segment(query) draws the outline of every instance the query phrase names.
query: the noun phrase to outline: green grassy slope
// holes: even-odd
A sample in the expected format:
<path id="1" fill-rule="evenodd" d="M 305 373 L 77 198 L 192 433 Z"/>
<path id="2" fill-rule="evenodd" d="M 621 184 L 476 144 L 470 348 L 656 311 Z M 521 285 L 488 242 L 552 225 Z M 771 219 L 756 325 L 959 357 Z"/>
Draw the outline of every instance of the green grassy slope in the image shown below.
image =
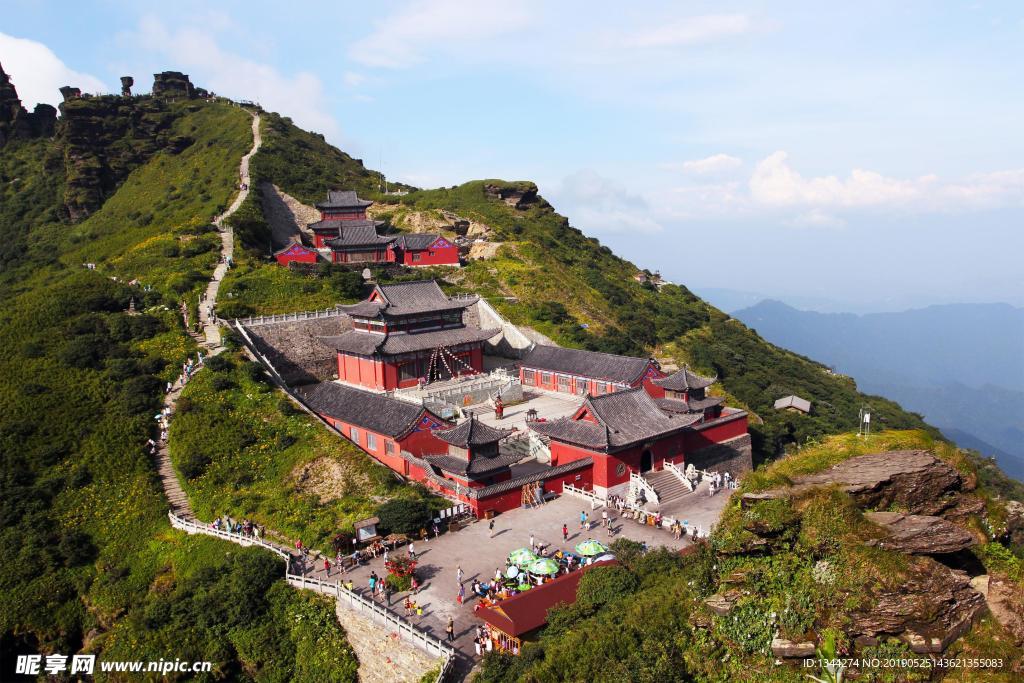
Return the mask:
<path id="1" fill-rule="evenodd" d="M 195 141 L 183 151 L 162 151 L 133 169 L 101 209 L 76 226 L 58 222 L 63 180 L 49 160 L 59 154 L 63 139 L 8 144 L 0 153 L 0 172 L 6 181 L 0 213 L 0 241 L 22 245 L 9 254 L 0 282 L 0 342 L 6 351 L 0 360 L 0 550 L 6 559 L 0 570 L 0 644 L 3 672 L 13 671 L 13 653 L 88 651 L 106 658 L 209 658 L 226 677 L 283 680 L 294 672 L 303 680 L 355 680 L 355 661 L 334 618 L 330 602 L 299 594 L 280 585 L 281 566 L 271 557 L 207 539 L 187 539 L 167 526 L 165 502 L 144 444 L 151 435 L 161 387 L 193 348 L 176 312 L 181 301 L 193 305 L 214 264 L 216 239 L 205 226 L 233 194 L 239 156 L 251 145 L 248 114 L 223 103 L 178 110 L 172 128 Z M 142 316 L 124 314 L 133 297 Z"/>

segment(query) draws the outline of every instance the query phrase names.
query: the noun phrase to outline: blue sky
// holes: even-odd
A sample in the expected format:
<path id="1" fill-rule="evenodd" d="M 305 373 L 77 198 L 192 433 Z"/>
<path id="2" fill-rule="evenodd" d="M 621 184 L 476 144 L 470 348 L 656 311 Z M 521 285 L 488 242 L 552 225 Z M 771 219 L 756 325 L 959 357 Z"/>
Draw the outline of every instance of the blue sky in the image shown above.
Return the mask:
<path id="1" fill-rule="evenodd" d="M 645 2 L 467 2 L 293 3 L 105 2 L 84 3 L 8 0 L 0 33 L 0 59 L 29 106 L 39 99 L 56 102 L 59 84 L 114 92 L 120 75 L 135 75 L 138 91 L 148 90 L 153 72 L 170 68 L 190 73 L 195 83 L 237 99 L 254 99 L 312 129 L 390 176 L 426 187 L 485 177 L 536 180 L 547 198 L 577 226 L 635 262 L 695 288 L 731 288 L 786 298 L 815 297 L 862 311 L 964 301 L 1004 301 L 1024 306 L 1024 137 L 1019 126 L 1024 119 L 1024 6 L 1016 2 Z"/>

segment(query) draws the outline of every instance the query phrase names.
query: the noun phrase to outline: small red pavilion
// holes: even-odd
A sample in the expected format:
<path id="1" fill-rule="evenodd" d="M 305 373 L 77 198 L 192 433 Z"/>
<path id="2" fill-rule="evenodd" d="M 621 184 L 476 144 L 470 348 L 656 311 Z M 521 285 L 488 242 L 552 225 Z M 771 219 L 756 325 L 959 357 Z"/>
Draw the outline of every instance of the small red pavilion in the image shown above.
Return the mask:
<path id="1" fill-rule="evenodd" d="M 464 311 L 479 299 L 475 296 L 452 298 L 445 294 L 434 280 L 378 285 L 367 300 L 340 308 L 352 318 L 353 329 L 336 336 L 319 337 L 320 341 L 336 350 L 339 381 L 373 390 L 386 391 L 483 371 L 483 343 L 501 330 L 466 327 L 463 320 Z"/>
<path id="2" fill-rule="evenodd" d="M 293 262 L 312 264 L 317 262 L 319 255 L 317 251 L 307 247 L 297 242 L 293 242 L 282 249 L 274 252 L 273 256 L 280 265 L 287 266 Z"/>
<path id="3" fill-rule="evenodd" d="M 327 201 L 316 203 L 316 207 L 320 212 L 321 220 L 308 226 L 314 233 L 314 247 L 321 248 L 328 246 L 324 243 L 329 239 L 341 237 L 341 229 L 344 225 L 354 233 L 367 228 L 376 236 L 376 226 L 383 225 L 382 221 L 367 220 L 366 211 L 374 203 L 369 200 L 359 199 L 355 191 L 329 191 Z"/>

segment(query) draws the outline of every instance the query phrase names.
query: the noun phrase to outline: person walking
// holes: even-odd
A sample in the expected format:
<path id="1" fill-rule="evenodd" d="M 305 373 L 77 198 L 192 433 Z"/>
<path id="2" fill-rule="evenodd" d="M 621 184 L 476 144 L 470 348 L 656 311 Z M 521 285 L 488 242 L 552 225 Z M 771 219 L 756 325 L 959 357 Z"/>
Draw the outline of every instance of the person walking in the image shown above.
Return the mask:
<path id="1" fill-rule="evenodd" d="M 410 559 L 414 560 L 416 559 L 416 555 L 414 543 L 410 541 L 408 548 L 408 554 Z"/>
<path id="2" fill-rule="evenodd" d="M 459 585 L 462 585 L 464 576 L 463 570 L 459 564 L 456 571 L 457 577 L 457 581 Z"/>
<path id="3" fill-rule="evenodd" d="M 529 542 L 531 550 L 535 550 L 535 538 L 533 534 L 534 533 L 531 533 L 529 538 Z"/>
<path id="4" fill-rule="evenodd" d="M 480 657 L 482 653 L 481 650 L 481 639 L 478 635 L 474 640 L 475 656 Z"/>
<path id="5" fill-rule="evenodd" d="M 495 523 L 493 518 L 489 520 L 488 530 L 489 528 L 489 538 L 493 538 L 495 534 L 494 533 Z"/>
<path id="6" fill-rule="evenodd" d="M 460 605 L 464 604 L 465 596 L 465 585 L 460 583 L 459 586 L 457 599 L 457 603 Z"/>
<path id="7" fill-rule="evenodd" d="M 454 642 L 454 623 L 453 618 L 449 617 L 446 627 L 446 635 L 448 642 Z"/>
<path id="8" fill-rule="evenodd" d="M 368 581 L 370 591 L 372 596 L 375 589 L 378 578 L 375 571 L 371 571 Z"/>
<path id="9" fill-rule="evenodd" d="M 580 516 L 580 530 L 584 530 L 587 525 L 587 514 L 585 511 L 581 511 Z"/>
<path id="10" fill-rule="evenodd" d="M 563 543 L 568 541 L 568 529 L 567 524 L 563 523 L 562 528 Z"/>
<path id="11" fill-rule="evenodd" d="M 420 586 L 418 581 L 415 575 L 411 577 L 410 589 L 413 594 L 417 594 Z"/>
<path id="12" fill-rule="evenodd" d="M 326 557 L 324 557 L 324 570 L 327 577 L 331 576 L 330 575 L 330 573 L 331 565 L 329 559 Z"/>

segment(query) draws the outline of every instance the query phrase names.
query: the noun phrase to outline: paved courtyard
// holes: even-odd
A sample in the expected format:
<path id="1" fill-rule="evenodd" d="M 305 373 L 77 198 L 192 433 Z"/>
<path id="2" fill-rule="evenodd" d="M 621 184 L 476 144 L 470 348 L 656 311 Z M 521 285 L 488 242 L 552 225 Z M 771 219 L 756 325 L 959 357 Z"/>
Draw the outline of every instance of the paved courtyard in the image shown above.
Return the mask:
<path id="1" fill-rule="evenodd" d="M 503 419 L 498 420 L 490 406 L 473 406 L 470 410 L 475 413 L 481 421 L 491 426 L 506 429 L 515 427 L 521 431 L 526 431 L 526 413 L 532 409 L 537 411 L 538 417 L 551 420 L 574 414 L 584 399 L 569 394 L 541 391 L 531 388 L 524 387 L 524 402 L 505 407 Z"/>
<path id="2" fill-rule="evenodd" d="M 607 543 L 621 537 L 647 543 L 652 548 L 659 546 L 681 549 L 689 545 L 689 540 L 675 540 L 668 531 L 641 525 L 630 519 L 621 519 L 610 509 L 615 534 L 611 539 L 597 523 L 590 532 L 579 529 L 580 512 L 585 510 L 590 518 L 600 521 L 602 507 L 592 510 L 589 502 L 567 495 L 563 495 L 541 507 L 509 511 L 496 517 L 493 538 L 489 533 L 487 520 L 478 521 L 461 530 L 424 543 L 415 542 L 419 561 L 417 573 L 423 585 L 415 599 L 424 609 L 423 617 L 411 617 L 414 623 L 442 639 L 449 616 L 455 620 L 456 649 L 460 651 L 458 668 L 464 676 L 475 663 L 472 640 L 475 627 L 481 622 L 475 618 L 468 584 L 475 578 L 483 581 L 493 576 L 497 568 L 504 569 L 506 556 L 514 549 L 529 546 L 530 535 L 556 549 L 571 550 L 581 541 L 591 538 Z M 706 490 L 699 489 L 673 505 L 680 515 L 707 530 L 717 519 L 728 498 L 726 491 L 709 497 Z M 335 580 L 351 577 L 358 592 L 367 593 L 369 573 L 374 570 L 381 578 L 387 574 L 381 557 L 344 575 L 334 568 L 328 578 L 321 569 L 308 575 Z M 467 595 L 466 604 L 459 606 L 456 599 L 458 592 L 457 569 L 460 565 L 463 569 Z M 392 611 L 401 614 L 405 593 L 393 596 Z M 562 542 L 561 527 L 564 522 L 569 526 L 569 542 Z"/>

